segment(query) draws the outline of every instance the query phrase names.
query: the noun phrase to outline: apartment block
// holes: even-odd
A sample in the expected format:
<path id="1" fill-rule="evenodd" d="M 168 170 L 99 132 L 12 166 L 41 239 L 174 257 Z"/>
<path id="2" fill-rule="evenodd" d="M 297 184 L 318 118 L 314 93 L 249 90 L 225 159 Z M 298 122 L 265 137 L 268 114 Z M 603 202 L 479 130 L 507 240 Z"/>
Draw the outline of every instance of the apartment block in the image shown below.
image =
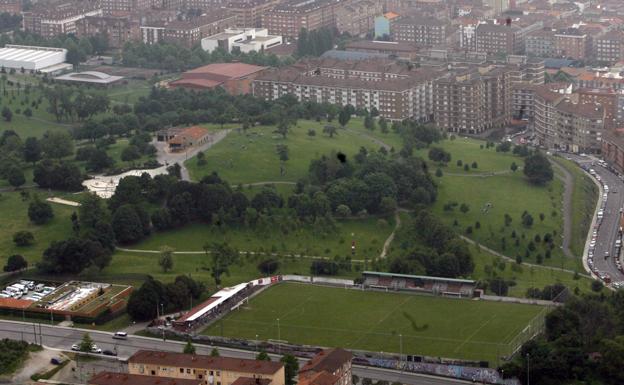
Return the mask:
<path id="1" fill-rule="evenodd" d="M 23 19 L 22 24 L 24 30 L 30 32 L 41 35 L 46 38 L 51 38 L 63 34 L 74 34 L 77 32 L 76 27 L 76 22 L 88 16 L 103 16 L 103 11 L 99 2 L 95 1 L 87 1 L 78 3 L 74 2 L 70 3 L 59 4 L 53 7 L 38 6 L 32 11 L 26 12 L 22 12 Z"/>
<path id="2" fill-rule="evenodd" d="M 618 110 L 618 94 L 613 90 L 608 88 L 598 89 L 590 89 L 583 88 L 576 90 L 575 94 L 578 95 L 578 103 L 582 105 L 588 105 L 592 106 L 595 105 L 601 106 L 604 111 L 604 127 L 607 129 L 611 129 L 616 127 L 616 123 Z"/>
<path id="3" fill-rule="evenodd" d="M 76 36 L 79 38 L 92 36 L 98 34 L 103 34 L 107 35 L 108 43 L 111 48 L 122 48 L 125 43 L 131 41 L 140 39 L 140 30 L 139 23 L 126 16 L 88 16 L 84 18 L 76 21 Z"/>
<path id="4" fill-rule="evenodd" d="M 352 36 L 363 36 L 374 29 L 375 18 L 383 12 L 383 8 L 381 2 L 373 0 L 364 0 L 355 2 L 351 4 L 337 7 L 335 13 L 337 31 L 340 33 L 348 33 Z"/>
<path id="5" fill-rule="evenodd" d="M 205 355 L 197 355 L 144 350 L 140 350 L 128 359 L 128 372 L 132 375 L 155 376 L 185 380 L 201 380 L 204 385 L 248 385 L 251 379 L 252 384 L 257 380 L 262 385 L 285 385 L 284 363 L 279 362 L 254 360 L 225 357 L 213 357 Z"/>
<path id="6" fill-rule="evenodd" d="M 515 39 L 515 28 L 505 25 L 484 23 L 477 26 L 476 31 L 476 51 L 489 53 L 493 54 L 497 54 L 501 53 L 506 54 L 511 54 L 515 53 L 514 48 L 516 44 Z"/>
<path id="7" fill-rule="evenodd" d="M 614 132 L 616 133 L 604 133 L 601 144 L 601 151 L 603 159 L 607 162 L 613 167 L 620 173 L 624 173 L 624 139 L 620 133 Z"/>
<path id="8" fill-rule="evenodd" d="M 298 375 L 299 380 L 298 385 L 352 385 L 352 361 L 353 357 L 352 353 L 340 348 L 326 349 L 318 353 L 299 370 Z"/>
<path id="9" fill-rule="evenodd" d="M 583 60 L 590 57 L 591 47 L 590 37 L 586 34 L 581 33 L 575 29 L 569 29 L 555 34 L 554 41 L 555 52 L 558 57 L 563 57 L 578 60 Z"/>
<path id="10" fill-rule="evenodd" d="M 594 55 L 592 59 L 602 62 L 613 64 L 624 59 L 624 32 L 620 31 L 610 31 L 594 39 L 593 44 Z"/>
<path id="11" fill-rule="evenodd" d="M 290 0 L 280 4 L 264 13 L 262 17 L 262 26 L 268 29 L 270 34 L 276 35 L 280 35 L 288 39 L 296 39 L 301 29 L 304 28 L 310 31 L 318 30 L 324 27 L 333 28 L 336 24 L 335 15 L 335 11 L 339 4 L 330 0 Z M 351 2 L 345 2 L 342 6 L 346 5 Z"/>
<path id="12" fill-rule="evenodd" d="M 538 30 L 540 31 L 535 31 L 527 35 L 525 39 L 525 53 L 528 55 L 532 55 L 545 58 L 554 57 L 556 52 L 555 49 L 555 32 L 548 30 Z"/>
<path id="13" fill-rule="evenodd" d="M 151 7 L 151 0 L 102 0 L 102 8 L 106 14 L 110 14 L 121 11 L 124 12 L 132 12 L 146 10 Z"/>
<path id="14" fill-rule="evenodd" d="M 288 94 L 294 95 L 300 101 L 309 101 L 334 104 L 340 106 L 351 105 L 356 108 L 377 109 L 382 117 L 392 120 L 401 120 L 409 118 L 421 121 L 430 121 L 433 115 L 432 100 L 432 81 L 438 74 L 434 71 L 426 69 L 410 69 L 405 66 L 384 60 L 341 61 L 328 59 L 301 62 L 287 68 L 268 72 L 256 78 L 253 84 L 253 95 L 269 100 L 274 100 Z"/>
<path id="15" fill-rule="evenodd" d="M 22 1 L 20 0 L 0 0 L 0 13 L 7 13 L 14 14 L 16 15 L 21 13 L 22 11 Z"/>
<path id="16" fill-rule="evenodd" d="M 446 44 L 447 34 L 447 26 L 445 22 L 433 18 L 415 17 L 409 17 L 399 20 L 393 24 L 391 34 L 394 41 L 400 42 L 415 43 L 420 45 L 433 46 L 438 46 Z"/>
<path id="17" fill-rule="evenodd" d="M 604 131 L 604 109 L 600 104 L 575 102 L 567 95 L 553 92 L 544 86 L 536 90 L 535 97 L 534 128 L 538 142 L 542 146 L 546 148 L 575 152 L 595 153 L 600 151 L 602 138 Z"/>
<path id="18" fill-rule="evenodd" d="M 188 48 L 199 42 L 206 37 L 220 33 L 235 26 L 236 22 L 236 17 L 224 11 L 215 11 L 207 15 L 188 20 L 174 20 L 167 23 L 157 22 L 141 26 L 141 37 L 144 43 L 149 44 L 153 44 L 162 41 L 174 44 L 180 44 Z"/>
<path id="19" fill-rule="evenodd" d="M 264 13 L 274 8 L 278 4 L 280 3 L 280 0 L 253 0 L 249 1 L 243 0 L 230 1 L 226 6 L 226 9 L 232 14 L 236 16 L 236 23 L 237 27 L 250 28 L 262 27 L 262 17 Z"/>

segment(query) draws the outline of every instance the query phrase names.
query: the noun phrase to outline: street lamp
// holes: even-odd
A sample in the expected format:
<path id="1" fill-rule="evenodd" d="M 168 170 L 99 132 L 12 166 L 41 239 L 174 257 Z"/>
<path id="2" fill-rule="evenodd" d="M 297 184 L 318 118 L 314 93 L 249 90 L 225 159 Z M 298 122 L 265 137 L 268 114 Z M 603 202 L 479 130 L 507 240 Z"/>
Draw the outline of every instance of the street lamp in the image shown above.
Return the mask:
<path id="1" fill-rule="evenodd" d="M 259 342 L 258 337 L 259 337 L 257 333 L 255 336 L 256 348 L 256 352 L 258 352 L 258 348 Z"/>

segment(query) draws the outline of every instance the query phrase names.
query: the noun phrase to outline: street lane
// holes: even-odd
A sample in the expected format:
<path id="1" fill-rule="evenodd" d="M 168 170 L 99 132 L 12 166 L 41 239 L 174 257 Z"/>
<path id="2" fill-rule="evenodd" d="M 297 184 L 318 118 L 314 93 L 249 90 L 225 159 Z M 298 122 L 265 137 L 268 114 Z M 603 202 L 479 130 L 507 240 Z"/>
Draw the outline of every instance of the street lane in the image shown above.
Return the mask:
<path id="1" fill-rule="evenodd" d="M 589 230 L 592 232 L 596 230 L 595 246 L 588 249 L 588 263 L 595 275 L 605 277 L 603 273 L 607 273 L 612 284 L 615 282 L 624 282 L 624 273 L 618 269 L 616 249 L 615 245 L 616 240 L 620 238 L 619 228 L 620 222 L 620 210 L 624 205 L 624 183 L 621 178 L 611 171 L 599 164 L 597 159 L 588 157 L 582 157 L 578 155 L 562 154 L 586 169 L 593 169 L 601 179 L 598 183 L 608 186 L 608 192 L 603 190 L 603 195 L 601 198 L 603 205 L 602 209 L 604 213 L 602 219 L 596 222 L 596 228 Z M 606 204 L 604 201 L 606 196 Z"/>
<path id="2" fill-rule="evenodd" d="M 71 345 L 80 341 L 85 332 L 89 333 L 95 344 L 103 350 L 116 350 L 120 359 L 126 359 L 140 349 L 147 349 L 163 351 L 182 352 L 185 342 L 169 340 L 165 341 L 152 338 L 130 335 L 127 340 L 116 340 L 112 338 L 112 333 L 39 324 L 24 323 L 12 321 L 0 320 L 0 337 L 18 340 L 24 339 L 29 342 L 42 344 L 50 348 L 70 351 Z M 354 365 L 353 373 L 361 378 L 370 378 L 374 380 L 384 380 L 390 383 L 398 381 L 404 384 L 415 385 L 442 385 L 465 384 L 470 382 L 465 381 L 378 368 L 366 367 Z M 254 358 L 257 352 L 218 347 L 220 354 L 224 356 L 238 358 Z M 195 344 L 197 354 L 209 354 L 213 347 L 199 344 Z M 114 358 L 101 355 L 96 355 L 101 358 L 115 359 Z M 299 359 L 301 367 L 307 360 Z M 277 360 L 278 356 L 272 355 Z"/>

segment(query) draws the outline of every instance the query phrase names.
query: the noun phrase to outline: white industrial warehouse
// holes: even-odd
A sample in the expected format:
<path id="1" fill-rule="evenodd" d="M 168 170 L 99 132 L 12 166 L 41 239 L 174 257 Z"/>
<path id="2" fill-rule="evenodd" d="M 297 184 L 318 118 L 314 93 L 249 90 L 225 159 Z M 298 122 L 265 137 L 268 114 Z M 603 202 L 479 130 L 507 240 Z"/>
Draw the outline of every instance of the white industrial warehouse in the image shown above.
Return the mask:
<path id="1" fill-rule="evenodd" d="M 66 59 L 67 50 L 62 48 L 44 47 L 16 45 L 7 44 L 4 48 L 0 48 L 0 67 L 7 69 L 15 69 L 19 70 L 23 69 L 29 71 L 40 71 L 64 63 Z"/>

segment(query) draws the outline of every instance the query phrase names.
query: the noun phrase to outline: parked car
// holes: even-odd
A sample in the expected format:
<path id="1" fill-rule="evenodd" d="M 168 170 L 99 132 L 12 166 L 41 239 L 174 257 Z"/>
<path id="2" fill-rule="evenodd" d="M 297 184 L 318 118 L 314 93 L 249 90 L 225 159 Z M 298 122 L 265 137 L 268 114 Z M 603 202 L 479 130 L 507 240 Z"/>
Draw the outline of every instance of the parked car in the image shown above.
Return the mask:
<path id="1" fill-rule="evenodd" d="M 116 351 L 109 350 L 107 349 L 102 352 L 103 355 L 112 356 L 117 356 L 117 355 Z"/>
<path id="2" fill-rule="evenodd" d="M 115 332 L 112 338 L 117 339 L 127 339 L 127 333 L 122 331 Z"/>
<path id="3" fill-rule="evenodd" d="M 79 344 L 74 344 L 71 346 L 71 350 L 76 351 L 80 351 L 80 347 Z"/>

